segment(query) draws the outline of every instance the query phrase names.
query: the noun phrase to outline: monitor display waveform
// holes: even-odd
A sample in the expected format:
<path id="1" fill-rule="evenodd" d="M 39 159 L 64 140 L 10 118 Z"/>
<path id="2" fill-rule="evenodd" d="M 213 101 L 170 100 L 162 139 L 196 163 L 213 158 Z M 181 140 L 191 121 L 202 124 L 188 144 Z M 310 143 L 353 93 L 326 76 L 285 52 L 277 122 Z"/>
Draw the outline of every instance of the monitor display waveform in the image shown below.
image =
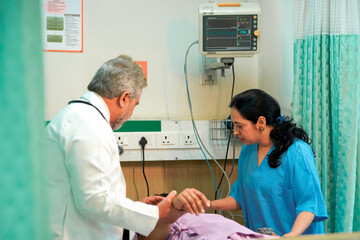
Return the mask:
<path id="1" fill-rule="evenodd" d="M 257 15 L 214 15 L 210 16 L 203 16 L 203 30 L 202 34 L 203 38 L 203 52 L 230 51 L 257 51 L 257 42 L 258 40 L 254 33 L 258 29 L 257 24 Z"/>
<path id="2" fill-rule="evenodd" d="M 207 32 L 207 36 L 210 37 L 236 37 L 237 35 L 237 31 L 233 29 L 218 29 L 216 30 L 208 30 Z"/>

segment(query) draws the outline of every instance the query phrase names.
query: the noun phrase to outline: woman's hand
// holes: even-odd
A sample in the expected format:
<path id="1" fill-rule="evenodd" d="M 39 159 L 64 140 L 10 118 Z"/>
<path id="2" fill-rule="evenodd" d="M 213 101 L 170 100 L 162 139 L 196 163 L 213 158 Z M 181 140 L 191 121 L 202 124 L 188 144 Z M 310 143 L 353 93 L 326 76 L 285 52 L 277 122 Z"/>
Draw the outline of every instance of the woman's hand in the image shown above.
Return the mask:
<path id="1" fill-rule="evenodd" d="M 205 213 L 205 211 L 204 207 L 210 207 L 210 202 L 203 193 L 193 188 L 185 188 L 181 193 L 177 195 L 173 201 L 173 205 L 175 209 L 186 211 L 192 213 L 190 214 L 196 213 L 194 214 L 199 215 L 199 212 L 204 213 Z"/>
<path id="2" fill-rule="evenodd" d="M 315 214 L 311 212 L 305 211 L 301 212 L 300 212 L 297 217 L 290 232 L 284 235 L 284 237 L 291 237 L 298 236 L 302 235 L 305 230 L 310 226 L 313 221 L 315 217 Z"/>
<path id="3" fill-rule="evenodd" d="M 227 197 L 222 199 L 211 201 L 210 205 L 208 209 L 210 210 L 214 210 L 229 211 L 240 210 L 241 208 L 240 206 L 233 197 L 229 196 Z"/>

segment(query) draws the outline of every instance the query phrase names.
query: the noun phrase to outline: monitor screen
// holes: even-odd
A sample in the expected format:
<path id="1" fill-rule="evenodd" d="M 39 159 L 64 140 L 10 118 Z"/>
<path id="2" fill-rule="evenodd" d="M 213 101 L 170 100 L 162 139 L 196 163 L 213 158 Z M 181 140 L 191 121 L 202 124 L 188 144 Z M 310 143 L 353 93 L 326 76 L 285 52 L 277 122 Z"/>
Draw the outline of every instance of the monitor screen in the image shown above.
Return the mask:
<path id="1" fill-rule="evenodd" d="M 203 16 L 203 52 L 245 51 L 257 51 L 257 38 L 258 37 L 254 36 L 254 31 L 257 30 L 257 15 L 215 15 L 211 16 Z"/>

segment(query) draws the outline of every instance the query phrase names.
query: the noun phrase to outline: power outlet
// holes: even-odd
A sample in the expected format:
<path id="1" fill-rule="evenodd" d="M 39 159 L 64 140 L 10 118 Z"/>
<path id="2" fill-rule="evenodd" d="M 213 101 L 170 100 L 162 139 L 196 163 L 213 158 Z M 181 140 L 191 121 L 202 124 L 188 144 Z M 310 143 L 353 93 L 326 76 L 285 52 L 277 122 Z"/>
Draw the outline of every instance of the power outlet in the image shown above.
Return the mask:
<path id="1" fill-rule="evenodd" d="M 156 137 L 154 133 L 144 132 L 138 132 L 133 134 L 133 147 L 130 149 L 142 149 L 140 144 L 139 143 L 140 139 L 144 136 L 147 141 L 147 144 L 145 145 L 145 149 L 156 149 Z"/>
<path id="2" fill-rule="evenodd" d="M 155 149 L 156 147 L 156 137 L 155 133 L 149 132 L 134 132 L 128 133 L 130 132 L 125 133 L 121 132 L 115 132 L 114 134 L 117 142 L 118 144 L 123 146 L 124 149 L 129 150 L 140 150 L 141 148 L 139 142 L 141 138 L 141 137 L 145 137 L 147 141 L 147 144 L 145 145 L 145 149 Z"/>
<path id="3" fill-rule="evenodd" d="M 157 148 L 179 148 L 179 134 L 176 132 L 161 132 L 157 134 Z"/>
<path id="4" fill-rule="evenodd" d="M 199 148 L 199 146 L 196 140 L 195 134 L 192 132 L 183 132 L 185 133 L 181 133 L 180 140 L 180 148 Z"/>
<path id="5" fill-rule="evenodd" d="M 174 140 L 172 135 L 164 134 L 162 135 L 161 136 L 161 144 L 164 145 L 174 145 Z"/>
<path id="6" fill-rule="evenodd" d="M 118 144 L 123 146 L 124 148 L 129 146 L 129 138 L 128 134 L 121 133 L 115 132 L 114 134 L 117 142 Z"/>
<path id="7" fill-rule="evenodd" d="M 194 134 L 185 134 L 184 137 L 184 145 L 190 145 L 194 144 L 195 138 Z"/>

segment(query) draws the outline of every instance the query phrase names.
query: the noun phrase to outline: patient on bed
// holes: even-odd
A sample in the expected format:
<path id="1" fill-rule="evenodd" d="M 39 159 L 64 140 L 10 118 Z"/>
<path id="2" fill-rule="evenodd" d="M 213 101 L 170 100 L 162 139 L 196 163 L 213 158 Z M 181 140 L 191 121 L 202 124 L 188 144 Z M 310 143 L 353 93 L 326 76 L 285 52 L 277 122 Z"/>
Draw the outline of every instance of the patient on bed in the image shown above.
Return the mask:
<path id="1" fill-rule="evenodd" d="M 209 240 L 223 240 L 228 239 L 233 240 L 250 239 L 265 238 L 272 239 L 277 237 L 267 235 L 255 232 L 241 225 L 234 221 L 217 214 L 200 214 L 197 216 L 194 214 L 186 213 L 171 224 L 158 224 L 152 233 L 147 237 L 139 235 L 134 237 L 133 240 Z M 179 200 L 180 195 L 174 198 L 173 205 L 178 209 L 182 201 Z"/>
<path id="2" fill-rule="evenodd" d="M 224 217 L 218 214 L 200 214 L 198 217 L 194 214 L 187 213 L 179 218 L 175 223 L 171 224 L 170 232 L 166 226 L 160 229 L 155 228 L 154 232 L 157 231 L 163 232 L 164 238 L 159 238 L 151 234 L 149 237 L 138 236 L 138 238 L 135 236 L 133 240 L 139 239 L 140 240 L 158 240 L 162 239 L 173 240 L 223 240 L 227 239 L 234 240 L 250 239 L 265 238 L 269 238 L 273 239 L 277 237 L 267 235 L 255 232 L 241 225 L 234 221 Z"/>

